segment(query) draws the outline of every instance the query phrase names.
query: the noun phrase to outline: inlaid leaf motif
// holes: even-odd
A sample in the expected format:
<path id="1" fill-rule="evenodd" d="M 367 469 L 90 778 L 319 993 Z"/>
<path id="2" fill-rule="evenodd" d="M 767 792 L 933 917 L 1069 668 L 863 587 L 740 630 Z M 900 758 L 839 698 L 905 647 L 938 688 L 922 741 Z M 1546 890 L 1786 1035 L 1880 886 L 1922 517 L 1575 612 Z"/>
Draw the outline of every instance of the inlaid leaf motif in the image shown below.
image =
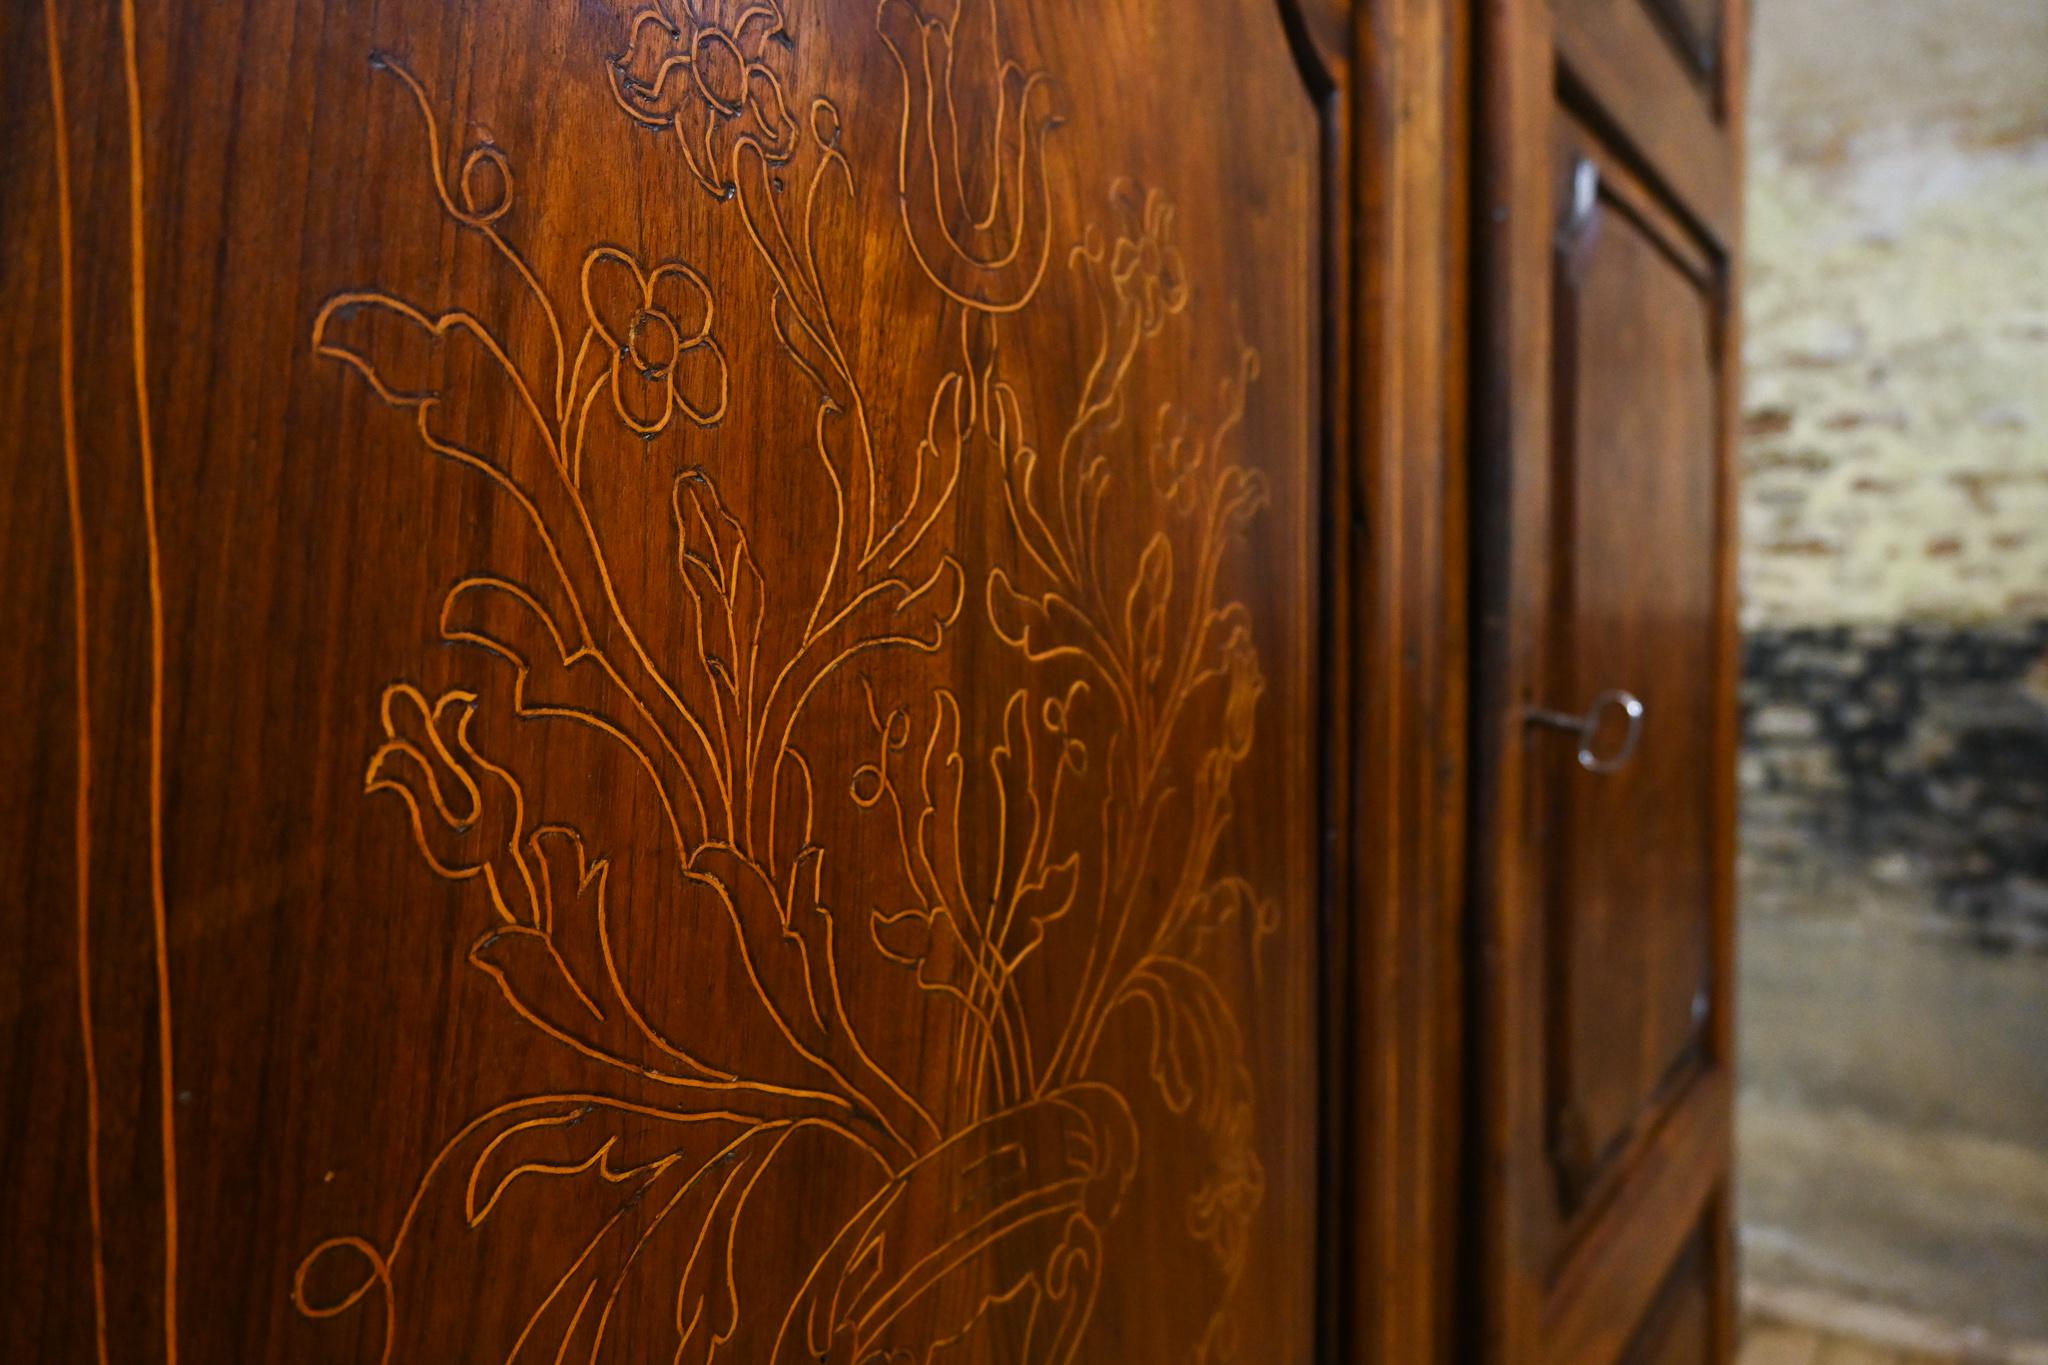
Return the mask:
<path id="1" fill-rule="evenodd" d="M 430 874 L 482 889 L 466 964 L 496 987 L 501 1019 L 587 1080 L 497 1104 L 447 1139 L 386 1235 L 330 1237 L 301 1262 L 293 1301 L 314 1319 L 381 1305 L 386 1362 L 453 1332 L 413 1247 L 423 1220 L 455 1219 L 478 1262 L 546 1276 L 522 1322 L 485 1325 L 511 1361 L 639 1359 L 648 1340 L 681 1363 L 1072 1365 L 1110 1277 L 1105 1241 L 1140 1170 L 1143 1123 L 1165 1120 L 1206 1136 L 1208 1174 L 1182 1191 L 1189 1251 L 1209 1258 L 1225 1292 L 1201 1348 L 1219 1360 L 1263 1191 L 1253 1077 L 1215 949 L 1268 933 L 1278 910 L 1225 856 L 1236 772 L 1252 752 L 1266 683 L 1250 612 L 1226 591 L 1223 565 L 1267 494 L 1234 452 L 1258 355 L 1246 345 L 1215 399 L 1131 418 L 1132 374 L 1195 306 L 1169 198 L 1118 180 L 1103 225 L 1080 226 L 1056 289 L 1044 289 L 1056 234 L 1047 157 L 1057 119 L 1052 81 L 1017 55 L 992 0 L 880 0 L 872 39 L 900 74 L 891 227 L 944 338 L 913 393 L 874 393 L 844 303 L 861 242 L 836 244 L 861 191 L 839 105 L 791 86 L 792 30 L 777 0 L 656 0 L 629 17 L 602 74 L 621 113 L 662 136 L 757 271 L 754 311 L 719 312 L 729 281 L 691 263 L 724 259 L 691 243 L 589 244 L 558 292 L 515 243 L 513 158 L 487 139 L 448 166 L 427 89 L 394 57 L 374 61 L 418 111 L 440 215 L 483 248 L 533 327 L 507 345 L 478 310 L 424 307 L 372 288 L 334 295 L 313 318 L 312 349 L 412 420 L 410 440 L 478 475 L 546 566 L 533 584 L 486 564 L 444 588 L 439 635 L 478 675 L 435 696 L 402 679 L 383 691 L 363 785 L 403 818 Z M 1082 353 L 1057 423 L 1035 427 L 1043 396 L 1004 356 L 1002 331 L 1046 294 L 1071 285 Z M 630 460 L 655 464 L 669 497 L 618 553 L 659 568 L 654 607 L 627 604 L 590 496 Z M 593 810 L 561 811 L 528 734 L 592 746 L 637 790 Z M 870 1049 L 841 971 L 883 984 L 935 1043 L 916 1061 Z M 796 470 L 826 497 L 815 546 L 756 534 L 782 490 L 762 470 Z M 794 444 L 733 453 L 777 424 L 736 420 L 777 397 L 739 357 L 749 343 L 793 381 Z M 757 1191 L 826 1171 L 817 1227 L 754 1218 Z M 519 1228 L 575 1219 L 584 1239 L 560 1265 L 516 1253 Z M 1151 1090 L 1104 1060 L 1110 1021 L 1143 1031 Z M 970 677 L 991 651 L 1011 664 L 1008 694 L 963 696 L 936 679 Z"/>

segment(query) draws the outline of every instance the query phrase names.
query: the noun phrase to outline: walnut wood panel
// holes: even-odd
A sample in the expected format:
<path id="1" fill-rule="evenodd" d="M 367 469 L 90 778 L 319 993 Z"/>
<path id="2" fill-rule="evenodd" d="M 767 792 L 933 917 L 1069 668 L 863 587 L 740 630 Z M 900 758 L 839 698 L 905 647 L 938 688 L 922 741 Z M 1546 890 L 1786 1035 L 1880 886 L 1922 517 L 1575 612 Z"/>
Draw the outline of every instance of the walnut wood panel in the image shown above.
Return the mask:
<path id="1" fill-rule="evenodd" d="M 1560 83 L 1583 115 L 1597 119 L 1640 173 L 1652 179 L 1720 246 L 1732 244 L 1738 231 L 1739 159 L 1734 131 L 1741 24 L 1739 14 L 1727 13 L 1705 38 L 1673 37 L 1691 33 L 1698 0 L 1556 0 L 1555 47 Z M 1702 73 L 1699 60 L 1711 51 L 1712 68 Z"/>
<path id="2" fill-rule="evenodd" d="M 1657 1334 L 1646 1324 L 1687 1245 L 1698 1246 L 1705 1335 L 1671 1347 L 1721 1361 L 1732 1351 L 1732 1253 L 1727 1215 L 1731 1022 L 1734 603 L 1729 436 L 1734 400 L 1741 5 L 1722 12 L 1716 97 L 1695 81 L 1641 0 L 1567 0 L 1557 6 L 1491 6 L 1481 27 L 1482 103 L 1474 510 L 1476 573 L 1472 882 L 1477 1048 L 1469 1127 L 1477 1208 L 1473 1265 L 1486 1287 L 1469 1342 L 1481 1360 L 1606 1365 Z M 1531 708 L 1578 712 L 1604 687 L 1629 687 L 1647 700 L 1643 746 L 1622 771 L 1599 777 L 1576 769 L 1571 738 L 1530 724 Z"/>
<path id="3" fill-rule="evenodd" d="M 1625 1365 L 1707 1365 L 1711 1361 L 1712 1285 L 1707 1272 L 1708 1256 L 1704 1238 L 1694 1240 L 1682 1254 L 1645 1318 L 1641 1331 L 1624 1355 Z"/>
<path id="4" fill-rule="evenodd" d="M 1639 747 L 1618 772 L 1596 773 L 1571 760 L 1577 740 L 1554 729 L 1530 729 L 1531 823 L 1546 867 L 1547 1123 L 1563 1214 L 1572 1217 L 1643 1124 L 1651 1123 L 1704 1053 L 1715 884 L 1712 860 L 1712 743 L 1722 684 L 1715 666 L 1717 583 L 1718 286 L 1709 259 L 1653 201 L 1631 193 L 1593 142 L 1574 128 L 1559 140 L 1558 173 L 1566 217 L 1557 245 L 1553 403 L 1553 616 L 1548 631 L 1547 704 L 1581 712 L 1608 688 L 1629 689 L 1646 708 Z M 1611 708 L 1593 748 L 1609 752 L 1626 740 Z"/>
<path id="5" fill-rule="evenodd" d="M 0 797 L 0 869 L 8 880 L 0 1275 L 12 1342 L 47 1360 L 1297 1361 L 1344 1351 L 1439 1359 L 1448 1320 L 1451 941 L 1460 792 L 1458 364 L 1456 21 L 1432 5 L 1112 3 L 1053 11 L 1002 0 L 625 0 L 593 4 L 43 4 L 0 10 L 0 306 L 10 322 L 3 409 L 7 795 Z"/>

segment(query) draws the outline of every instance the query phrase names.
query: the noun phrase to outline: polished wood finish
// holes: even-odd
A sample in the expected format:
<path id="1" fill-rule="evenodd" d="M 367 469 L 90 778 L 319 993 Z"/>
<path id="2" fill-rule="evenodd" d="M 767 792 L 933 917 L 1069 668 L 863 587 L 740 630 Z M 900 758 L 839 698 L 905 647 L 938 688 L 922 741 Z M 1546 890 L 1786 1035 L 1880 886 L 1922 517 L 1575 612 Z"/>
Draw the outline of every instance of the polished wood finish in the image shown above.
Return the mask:
<path id="1" fill-rule="evenodd" d="M 1467 1169 L 1478 1200 L 1471 1264 L 1486 1287 L 1468 1340 L 1480 1360 L 1604 1365 L 1625 1359 L 1726 1360 L 1732 1349 L 1732 1252 L 1728 1219 L 1731 1044 L 1734 615 L 1732 481 L 1741 9 L 1731 4 L 1710 17 L 1719 40 L 1711 61 L 1688 63 L 1670 20 L 1707 17 L 1707 8 L 1624 0 L 1487 5 L 1483 22 L 1474 517 L 1477 562 L 1472 857 L 1475 1047 Z M 1580 712 L 1605 688 L 1629 688 L 1646 702 L 1642 748 L 1619 772 L 1595 776 L 1574 764 L 1574 739 L 1530 722 L 1531 709 Z"/>
<path id="2" fill-rule="evenodd" d="M 1555 76 L 1564 95 L 1582 116 L 1595 120 L 1642 173 L 1663 190 L 1676 210 L 1697 220 L 1707 234 L 1724 247 L 1733 246 L 1739 232 L 1741 40 L 1744 29 L 1738 0 L 1727 0 L 1714 69 L 1706 79 L 1697 77 L 1658 21 L 1657 0 L 1554 0 L 1555 22 L 1550 31 L 1556 58 Z"/>
<path id="3" fill-rule="evenodd" d="M 1731 561 L 1725 441 L 1731 418 L 1740 8 L 1697 0 L 1268 0 L 1043 7 L 1007 0 L 652 0 L 378 5 L 26 0 L 0 9 L 0 275 L 5 673 L 0 852 L 11 953 L 0 957 L 0 1302 L 17 1355 L 48 1361 L 1572 1361 L 1726 1359 Z M 1624 783 L 1582 781 L 1523 707 L 1647 674 L 1653 735 Z M 1598 166 L 1593 219 L 1557 237 L 1582 162 Z"/>
<path id="4" fill-rule="evenodd" d="M 1402 0 L 1365 9 L 1359 29 L 1358 190 L 1364 238 L 1358 347 L 1350 366 L 1365 453 L 1361 479 L 1337 514 L 1349 523 L 1349 570 L 1336 579 L 1355 638 L 1355 669 L 1339 694 L 1355 698 L 1343 751 L 1354 754 L 1352 821 L 1331 840 L 1336 860 L 1352 869 L 1354 914 L 1340 927 L 1338 961 L 1356 984 L 1339 1024 L 1338 1066 L 1358 1079 L 1346 1114 L 1353 1137 L 1331 1145 L 1347 1164 L 1344 1241 L 1351 1263 L 1329 1297 L 1347 1319 L 1343 1359 L 1433 1362 L 1452 1358 L 1458 1315 L 1468 1309 L 1457 1268 L 1464 1232 L 1461 1178 L 1462 921 L 1466 687 L 1466 256 L 1469 28 L 1465 7 L 1432 0 Z"/>
<path id="5" fill-rule="evenodd" d="M 1055 12 L 1001 0 L 144 5 L 25 0 L 0 10 L 0 313 L 10 322 L 0 428 L 7 726 L 0 835 L 10 953 L 0 960 L 0 1300 L 20 1359 L 110 1361 L 1446 1359 L 1455 1318 L 1464 766 L 1464 13 L 1429 0 L 1185 6 L 1134 0 Z"/>
<path id="6" fill-rule="evenodd" d="M 1713 514 L 1718 300 L 1710 263 L 1579 127 L 1568 126 L 1560 135 L 1557 174 L 1569 220 L 1557 241 L 1553 369 L 1553 615 L 1546 628 L 1547 665 L 1539 694 L 1568 710 L 1582 709 L 1609 688 L 1628 687 L 1647 710 L 1639 748 L 1617 773 L 1593 773 L 1563 759 L 1577 740 L 1556 730 L 1530 732 L 1535 768 L 1530 813 L 1546 937 L 1548 1145 L 1567 1221 L 1591 1200 L 1640 1125 L 1654 1121 L 1664 1101 L 1698 1073 L 1711 986 L 1708 959 L 1713 911 L 1712 821 L 1703 801 L 1721 685 L 1714 666 L 1718 518 Z M 1593 743 L 1603 753 L 1626 741 L 1611 706 Z"/>
<path id="7" fill-rule="evenodd" d="M 1622 1356 L 1627 1365 L 1710 1365 L 1709 1342 L 1714 1311 L 1705 1244 L 1697 1239 L 1682 1253 L 1646 1315 L 1637 1337 Z"/>

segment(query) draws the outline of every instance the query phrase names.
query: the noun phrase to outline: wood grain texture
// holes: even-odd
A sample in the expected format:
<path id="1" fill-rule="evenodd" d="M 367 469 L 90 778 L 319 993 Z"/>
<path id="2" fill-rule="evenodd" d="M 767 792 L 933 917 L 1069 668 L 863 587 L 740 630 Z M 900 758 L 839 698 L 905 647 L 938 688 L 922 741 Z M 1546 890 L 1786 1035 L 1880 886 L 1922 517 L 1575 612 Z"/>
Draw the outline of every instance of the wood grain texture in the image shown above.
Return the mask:
<path id="1" fill-rule="evenodd" d="M 1576 741 L 1557 731 L 1530 732 L 1544 768 L 1531 819 L 1546 888 L 1548 1144 L 1567 1218 L 1592 1196 L 1602 1175 L 1703 1059 L 1709 1015 L 1714 823 L 1700 778 L 1712 768 L 1715 715 L 1722 695 L 1715 660 L 1719 521 L 1715 511 L 1719 296 L 1711 261 L 1577 128 L 1559 138 L 1557 184 L 1599 185 L 1558 242 L 1556 315 L 1554 610 L 1546 633 L 1552 659 L 1541 693 L 1577 713 L 1610 688 L 1627 688 L 1646 708 L 1638 750 L 1618 771 L 1598 774 L 1558 761 Z M 1626 741 L 1612 707 L 1590 742 L 1602 753 Z"/>
<path id="2" fill-rule="evenodd" d="M 998 0 L 132 5 L 131 1 L 0 8 L 0 310 L 9 320 L 0 442 L 8 787 L 0 802 L 9 943 L 0 971 L 1 1296 L 12 1342 L 49 1361 L 1062 1361 L 1443 1358 L 1452 1317 L 1462 699 L 1460 20 L 1423 0 L 1183 6 L 1140 0 L 1055 12 Z"/>
<path id="3" fill-rule="evenodd" d="M 1473 1264 L 1487 1286 L 1469 1342 L 1483 1360 L 1600 1363 L 1632 1357 L 1725 1360 L 1732 1351 L 1732 1256 L 1726 1194 L 1731 1086 L 1733 559 L 1729 441 L 1735 362 L 1734 278 L 1741 9 L 1725 7 L 1711 82 L 1695 79 L 1641 0 L 1569 0 L 1556 6 L 1489 5 L 1482 26 L 1481 228 L 1475 414 L 1475 667 L 1472 860 L 1477 1028 L 1468 1171 L 1478 1199 Z M 1619 772 L 1595 776 L 1573 766 L 1573 741 L 1531 721 L 1533 709 L 1579 713 L 1605 688 L 1629 688 L 1647 701 L 1643 747 Z M 1691 1257 L 1698 1302 L 1651 1333 L 1681 1252 Z"/>
<path id="4" fill-rule="evenodd" d="M 1706 1274 L 1707 1260 L 1704 1242 L 1696 1238 L 1679 1256 L 1642 1321 L 1636 1337 L 1622 1356 L 1629 1365 L 1704 1365 L 1711 1360 L 1712 1279 Z"/>
<path id="5" fill-rule="evenodd" d="M 1557 0 L 1555 46 L 1560 77 L 1583 113 L 1593 116 L 1625 148 L 1638 167 L 1718 241 L 1731 242 L 1739 229 L 1740 148 L 1737 139 L 1743 23 L 1731 4 L 1713 36 L 1715 61 L 1705 79 L 1669 38 L 1672 25 L 1660 16 L 1681 0 Z"/>
<path id="6" fill-rule="evenodd" d="M 1466 704 L 1465 301 L 1466 148 L 1470 34 L 1462 7 L 1404 0 L 1371 8 L 1360 28 L 1357 70 L 1368 74 L 1353 124 L 1366 248 L 1360 255 L 1359 341 L 1348 369 L 1358 404 L 1360 474 L 1343 505 L 1349 570 L 1335 579 L 1357 642 L 1350 681 L 1331 680 L 1337 696 L 1348 695 L 1354 770 L 1337 790 L 1353 794 L 1351 834 L 1332 845 L 1339 866 L 1351 869 L 1335 962 L 1355 987 L 1335 1055 L 1354 1082 L 1351 1136 L 1332 1144 L 1346 1158 L 1353 1268 L 1333 1296 L 1352 1312 L 1348 1359 L 1450 1360 L 1466 1288 L 1459 1279 L 1461 1049 L 1465 1046 L 1460 960 Z"/>

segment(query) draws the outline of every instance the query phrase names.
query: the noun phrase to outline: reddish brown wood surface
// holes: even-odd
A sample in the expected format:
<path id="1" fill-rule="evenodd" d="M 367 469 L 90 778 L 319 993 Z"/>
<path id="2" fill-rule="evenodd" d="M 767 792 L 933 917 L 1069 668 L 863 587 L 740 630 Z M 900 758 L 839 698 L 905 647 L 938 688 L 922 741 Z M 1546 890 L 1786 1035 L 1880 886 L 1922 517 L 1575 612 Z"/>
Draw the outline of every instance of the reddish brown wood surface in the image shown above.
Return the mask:
<path id="1" fill-rule="evenodd" d="M 1593 1365 L 1628 1359 L 1723 1360 L 1731 1353 L 1732 1266 L 1726 1203 L 1731 1085 L 1733 596 L 1729 440 L 1735 361 L 1734 276 L 1742 8 L 1636 0 L 1561 0 L 1555 5 L 1492 4 L 1482 27 L 1481 237 L 1475 508 L 1477 566 L 1472 859 L 1478 1037 L 1471 1123 L 1477 1267 L 1485 1283 L 1470 1342 L 1484 1360 Z M 1531 708 L 1578 713 L 1605 688 L 1629 688 L 1646 703 L 1642 748 L 1620 772 L 1595 776 L 1575 766 L 1573 738 L 1531 723 Z M 1715 36 L 1709 60 L 1690 60 L 1683 40 L 1690 29 Z"/>
<path id="2" fill-rule="evenodd" d="M 8 320 L 0 539 L 7 663 L 0 871 L 11 887 L 0 971 L 0 1299 L 22 1358 L 57 1361 L 1094 1361 L 1439 1357 L 1450 1317 L 1453 919 L 1461 752 L 1457 20 L 1429 4 L 1026 7 L 1006 2 L 174 5 L 23 3 L 0 10 L 0 310 Z"/>
<path id="3" fill-rule="evenodd" d="M 1713 769 L 1714 720 L 1724 692 L 1715 667 L 1718 519 L 1715 510 L 1717 295 L 1709 262 L 1580 129 L 1560 138 L 1558 184 L 1599 184 L 1559 239 L 1556 316 L 1553 574 L 1556 605 L 1547 636 L 1552 662 L 1541 695 L 1578 712 L 1609 688 L 1628 688 L 1646 710 L 1637 752 L 1616 772 L 1595 774 L 1566 759 L 1578 740 L 1553 729 L 1528 736 L 1540 777 L 1531 819 L 1544 864 L 1550 1153 L 1567 1218 L 1578 1210 L 1635 1132 L 1696 1069 L 1704 1053 L 1714 892 L 1711 819 L 1702 777 Z M 1613 753 L 1626 734 L 1611 706 L 1593 740 L 1596 753 Z"/>
<path id="4" fill-rule="evenodd" d="M 1362 473 L 1341 506 L 1350 571 L 1334 576 L 1341 611 L 1359 633 L 1353 668 L 1330 679 L 1334 695 L 1351 697 L 1347 750 L 1357 757 L 1344 785 L 1356 814 L 1349 837 L 1333 840 L 1334 861 L 1352 877 L 1333 967 L 1354 982 L 1335 1054 L 1339 1070 L 1353 1078 L 1349 1137 L 1334 1143 L 1352 1199 L 1344 1207 L 1351 1270 L 1332 1296 L 1349 1315 L 1349 1359 L 1384 1361 L 1450 1360 L 1457 1316 L 1471 1308 L 1455 1262 L 1462 1239 L 1458 1113 L 1464 1028 L 1460 961 L 1465 754 L 1465 324 L 1469 27 L 1464 7 L 1425 0 L 1368 7 L 1360 25 L 1357 175 L 1361 225 L 1359 338 L 1348 367 L 1357 399 Z"/>
<path id="5" fill-rule="evenodd" d="M 1455 1311 L 1457 951 L 1463 781 L 1463 17 L 1431 0 L 1043 8 L 999 0 L 621 0 L 582 4 L 21 3 L 0 7 L 0 348 L 0 568 L 5 570 L 0 874 L 9 885 L 0 986 L 0 1304 L 15 1357 L 51 1361 L 1114 1361 L 1446 1358 Z"/>
<path id="6" fill-rule="evenodd" d="M 1647 1314 L 1635 1341 L 1631 1343 L 1623 1358 L 1627 1365 L 1709 1365 L 1714 1310 L 1712 1281 L 1707 1272 L 1708 1258 L 1705 1242 L 1695 1240 L 1679 1258 Z"/>

